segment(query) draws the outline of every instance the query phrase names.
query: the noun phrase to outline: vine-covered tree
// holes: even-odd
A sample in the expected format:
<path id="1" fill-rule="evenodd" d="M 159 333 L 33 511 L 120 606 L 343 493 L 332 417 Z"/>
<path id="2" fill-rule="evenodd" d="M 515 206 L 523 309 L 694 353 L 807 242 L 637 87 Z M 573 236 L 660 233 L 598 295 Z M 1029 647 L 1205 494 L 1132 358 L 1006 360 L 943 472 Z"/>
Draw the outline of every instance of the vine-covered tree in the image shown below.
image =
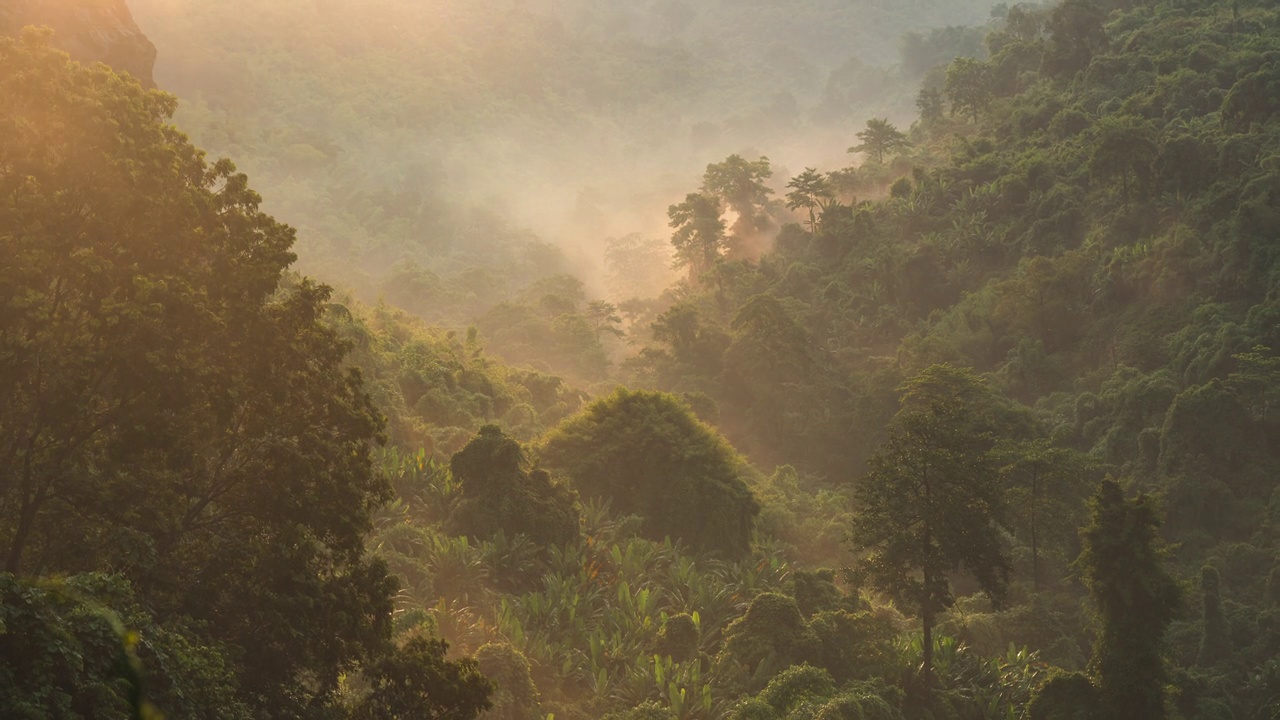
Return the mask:
<path id="1" fill-rule="evenodd" d="M 947 365 L 934 365 L 903 384 L 901 408 L 889 427 L 889 438 L 869 461 L 869 471 L 857 486 L 857 507 L 851 539 L 856 550 L 863 554 L 857 570 L 866 581 L 921 617 L 924 635 L 922 677 L 927 685 L 931 680 L 935 616 L 953 603 L 949 577 L 958 571 L 970 575 L 995 601 L 1003 598 L 1010 566 L 1003 553 L 999 528 L 1005 513 L 995 464 L 989 456 L 991 440 L 986 430 L 986 408 L 991 404 L 991 390 L 970 371 Z"/>
<path id="2" fill-rule="evenodd" d="M 1091 520 L 1081 534 L 1084 549 L 1076 564 L 1095 604 L 1100 626 L 1090 663 L 1090 672 L 1098 689 L 1102 720 L 1124 720 L 1134 718 L 1160 720 L 1165 717 L 1165 670 L 1162 648 L 1165 633 L 1179 603 L 1180 592 L 1176 583 L 1163 567 L 1163 556 L 1157 531 L 1160 523 L 1151 500 L 1144 495 L 1129 500 L 1118 482 L 1107 478 L 1091 501 Z"/>

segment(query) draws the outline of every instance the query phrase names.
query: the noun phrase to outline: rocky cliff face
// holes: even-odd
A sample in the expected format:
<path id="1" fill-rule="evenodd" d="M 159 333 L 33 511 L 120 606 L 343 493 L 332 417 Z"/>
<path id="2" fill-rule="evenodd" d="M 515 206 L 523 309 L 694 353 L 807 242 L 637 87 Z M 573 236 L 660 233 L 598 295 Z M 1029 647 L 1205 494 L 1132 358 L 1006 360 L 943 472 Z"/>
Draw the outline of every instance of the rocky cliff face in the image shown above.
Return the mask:
<path id="1" fill-rule="evenodd" d="M 138 28 L 124 0 L 0 0 L 0 34 L 17 35 L 26 25 L 46 25 L 54 30 L 54 45 L 68 52 L 74 59 L 84 62 L 103 62 L 117 71 L 131 74 L 147 87 L 154 87 L 153 70 L 156 57 L 156 48 Z"/>

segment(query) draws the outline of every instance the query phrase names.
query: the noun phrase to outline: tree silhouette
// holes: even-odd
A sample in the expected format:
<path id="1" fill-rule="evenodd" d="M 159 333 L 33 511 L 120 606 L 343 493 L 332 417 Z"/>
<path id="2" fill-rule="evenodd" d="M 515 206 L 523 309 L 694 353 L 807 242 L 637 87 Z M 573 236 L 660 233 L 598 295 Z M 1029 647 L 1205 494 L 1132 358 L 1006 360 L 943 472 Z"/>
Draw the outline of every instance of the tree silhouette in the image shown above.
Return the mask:
<path id="1" fill-rule="evenodd" d="M 725 241 L 725 226 L 721 217 L 722 209 L 718 198 L 706 194 L 690 193 L 683 203 L 670 206 L 668 210 L 670 225 L 675 231 L 672 237 L 672 243 L 675 248 L 675 267 L 689 267 L 690 280 L 696 282 L 710 269 L 721 256 Z"/>
<path id="2" fill-rule="evenodd" d="M 791 180 L 787 186 L 793 190 L 786 195 L 787 207 L 793 210 L 803 208 L 808 209 L 810 232 L 816 234 L 818 221 L 816 210 L 821 210 L 826 208 L 834 198 L 834 194 L 825 176 L 819 174 L 815 168 L 806 168 L 804 172 Z"/>
<path id="3" fill-rule="evenodd" d="M 709 164 L 704 174 L 702 191 L 717 198 L 738 216 L 730 230 L 738 245 L 769 227 L 769 220 L 764 209 L 774 191 L 764 184 L 773 175 L 768 157 L 762 157 L 754 161 L 748 161 L 736 153 L 720 163 Z"/>
<path id="4" fill-rule="evenodd" d="M 867 120 L 867 128 L 857 133 L 857 137 L 863 142 L 859 145 L 849 148 L 848 153 L 862 152 L 874 157 L 877 163 L 882 163 L 886 154 L 909 147 L 906 135 L 901 132 L 886 119 L 874 119 Z"/>

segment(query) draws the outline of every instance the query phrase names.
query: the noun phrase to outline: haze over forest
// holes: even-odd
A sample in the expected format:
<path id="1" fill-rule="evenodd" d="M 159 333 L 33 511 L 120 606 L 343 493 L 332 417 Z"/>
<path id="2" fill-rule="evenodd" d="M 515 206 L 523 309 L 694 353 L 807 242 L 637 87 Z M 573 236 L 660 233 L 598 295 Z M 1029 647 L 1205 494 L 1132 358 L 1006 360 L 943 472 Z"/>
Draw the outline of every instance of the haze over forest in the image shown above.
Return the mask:
<path id="1" fill-rule="evenodd" d="M 688 3 L 383 1 L 359 4 L 299 2 L 194 4 L 144 0 L 131 4 L 139 23 L 157 45 L 182 51 L 161 54 L 155 73 L 161 85 L 185 100 L 176 119 L 200 148 L 237 159 L 250 174 L 277 188 L 266 207 L 301 229 L 302 266 L 372 291 L 394 262 L 409 259 L 431 270 L 472 268 L 476 261 L 453 257 L 477 240 L 466 236 L 471 213 L 483 214 L 513 234 L 528 229 L 564 252 L 572 268 L 600 294 L 613 291 L 603 281 L 603 240 L 638 232 L 654 238 L 667 235 L 665 209 L 697 181 L 706 165 L 732 154 L 768 155 L 780 171 L 773 184 L 784 187 L 786 170 L 820 162 L 842 168 L 858 116 L 884 115 L 909 125 L 920 79 L 932 66 L 957 54 L 978 54 L 991 5 L 981 2 L 842 3 Z M 978 25 L 941 34 L 945 41 L 902 43 L 904 34 Z"/>
<path id="2" fill-rule="evenodd" d="M 1278 720 L 1280 709 L 1280 7 L 1276 0 L 1068 0 L 994 5 L 988 0 L 4 0 L 0 31 L 0 717 L 538 720 Z"/>

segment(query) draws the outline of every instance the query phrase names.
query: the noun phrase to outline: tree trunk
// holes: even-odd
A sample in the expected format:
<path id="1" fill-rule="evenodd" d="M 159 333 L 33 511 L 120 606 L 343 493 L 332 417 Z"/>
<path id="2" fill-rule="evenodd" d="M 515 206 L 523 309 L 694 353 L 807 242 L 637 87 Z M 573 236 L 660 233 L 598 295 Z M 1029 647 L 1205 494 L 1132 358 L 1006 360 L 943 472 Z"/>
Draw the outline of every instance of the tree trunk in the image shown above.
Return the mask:
<path id="1" fill-rule="evenodd" d="M 1037 517 L 1036 512 L 1038 505 L 1038 472 L 1033 468 L 1032 475 L 1032 493 L 1030 523 L 1031 539 L 1031 547 L 1033 559 L 1033 588 L 1036 593 L 1040 593 L 1040 566 L 1038 553 Z"/>
<path id="2" fill-rule="evenodd" d="M 922 546 L 923 553 L 922 572 L 924 589 L 921 610 L 923 637 L 922 681 L 927 694 L 931 694 L 932 689 L 933 635 L 933 619 L 934 608 L 933 604 L 934 580 L 931 565 L 931 521 L 933 514 L 931 491 L 927 465 L 922 480 L 925 501 Z"/>
<path id="3" fill-rule="evenodd" d="M 9 548 L 5 564 L 5 572 L 15 575 L 20 575 L 22 556 L 27 542 L 34 527 L 39 508 L 43 501 L 43 496 L 34 498 L 24 498 L 24 503 L 20 512 L 19 521 Z"/>
<path id="4" fill-rule="evenodd" d="M 926 692 L 930 692 L 932 688 L 933 636 L 933 613 L 931 608 L 926 607 L 922 613 L 923 637 L 923 652 L 922 675 L 923 682 Z M 926 575 L 926 584 L 930 583 Z"/>
<path id="5" fill-rule="evenodd" d="M 22 479 L 20 487 L 20 506 L 18 523 L 9 547 L 5 563 L 5 572 L 15 575 L 20 573 L 22 556 L 27 542 L 34 527 L 39 510 L 46 497 L 47 484 L 33 489 L 33 472 L 31 466 L 31 458 L 33 442 L 28 444 L 28 451 L 23 460 Z"/>

